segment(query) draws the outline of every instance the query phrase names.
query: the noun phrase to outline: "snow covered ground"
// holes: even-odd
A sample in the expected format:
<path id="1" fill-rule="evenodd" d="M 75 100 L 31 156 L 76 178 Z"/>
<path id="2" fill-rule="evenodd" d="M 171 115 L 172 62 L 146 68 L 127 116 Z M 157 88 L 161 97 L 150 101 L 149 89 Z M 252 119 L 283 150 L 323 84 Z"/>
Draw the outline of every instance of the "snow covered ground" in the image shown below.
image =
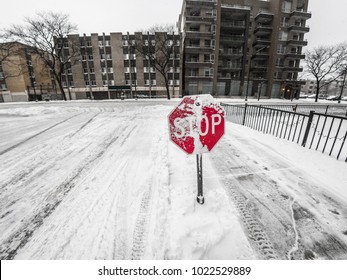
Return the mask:
<path id="1" fill-rule="evenodd" d="M 139 100 L 135 101 L 95 101 L 0 104 L 0 259 L 198 259 L 347 259 L 347 180 L 346 163 L 287 141 L 227 122 L 225 135 L 210 154 L 203 154 L 204 205 L 196 204 L 196 158 L 185 154 L 169 141 L 167 115 L 178 104 L 178 100 Z"/>

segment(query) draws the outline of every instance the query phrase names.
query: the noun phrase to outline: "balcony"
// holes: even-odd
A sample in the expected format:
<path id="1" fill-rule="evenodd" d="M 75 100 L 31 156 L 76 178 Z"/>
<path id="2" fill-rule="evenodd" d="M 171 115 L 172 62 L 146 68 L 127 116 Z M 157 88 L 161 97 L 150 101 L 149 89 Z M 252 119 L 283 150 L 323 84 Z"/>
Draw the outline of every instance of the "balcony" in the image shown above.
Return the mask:
<path id="1" fill-rule="evenodd" d="M 222 20 L 221 24 L 221 28 L 224 29 L 230 30 L 230 31 L 234 30 L 241 31 L 239 30 L 244 30 L 246 27 L 246 25 L 243 21 L 242 23 L 238 22 L 225 21 L 223 22 Z"/>
<path id="2" fill-rule="evenodd" d="M 225 34 L 221 34 L 220 37 L 220 41 L 222 46 L 223 44 L 232 45 L 243 45 L 245 43 L 246 37 L 244 36 L 229 36 Z"/>
<path id="3" fill-rule="evenodd" d="M 305 55 L 303 54 L 292 52 L 288 53 L 286 53 L 285 56 L 286 58 L 299 59 L 305 59 Z"/>
<path id="4" fill-rule="evenodd" d="M 211 16 L 187 16 L 186 18 L 186 22 L 189 23 L 211 23 L 215 22 L 215 17 Z"/>
<path id="5" fill-rule="evenodd" d="M 189 54 L 193 54 L 206 53 L 213 53 L 214 49 L 215 48 L 205 46 L 191 45 L 187 45 L 185 48 L 185 52 Z"/>
<path id="6" fill-rule="evenodd" d="M 306 40 L 291 39 L 287 41 L 287 45 L 298 46 L 307 46 L 308 43 L 307 40 Z"/>
<path id="7" fill-rule="evenodd" d="M 212 67 L 211 66 L 213 63 L 213 61 L 200 62 L 194 61 L 186 61 L 185 63 L 186 67 L 193 68 Z"/>
<path id="8" fill-rule="evenodd" d="M 243 54 L 240 50 L 240 52 L 224 51 L 220 51 L 219 54 L 220 57 L 223 58 L 240 58 L 244 55 Z"/>
<path id="9" fill-rule="evenodd" d="M 259 23 L 268 23 L 272 21 L 274 17 L 274 15 L 270 13 L 261 12 L 257 14 L 255 18 L 255 21 Z"/>
<path id="10" fill-rule="evenodd" d="M 226 64 L 218 65 L 218 70 L 228 70 L 237 71 L 242 70 L 242 64 L 240 63 L 233 63 L 231 64 Z"/>
<path id="11" fill-rule="evenodd" d="M 295 18 L 306 19 L 310 19 L 311 17 L 311 13 L 306 11 L 299 10 L 295 10 L 290 13 L 290 17 Z"/>
<path id="12" fill-rule="evenodd" d="M 212 39 L 214 35 L 212 32 L 208 32 L 192 31 L 186 31 L 186 38 L 193 39 L 201 39 L 199 38 L 206 39 Z"/>
<path id="13" fill-rule="evenodd" d="M 302 67 L 292 66 L 284 66 L 283 69 L 283 71 L 290 72 L 302 72 L 303 70 L 303 68 Z"/>
<path id="14" fill-rule="evenodd" d="M 257 38 L 255 42 L 252 43 L 253 47 L 257 46 L 258 47 L 266 47 L 271 45 L 271 40 L 269 39 Z"/>
<path id="15" fill-rule="evenodd" d="M 269 53 L 263 52 L 259 52 L 261 53 L 254 53 L 256 54 L 252 55 L 252 59 L 255 60 L 265 60 L 269 58 Z"/>
<path id="16" fill-rule="evenodd" d="M 207 1 L 197 0 L 188 0 L 190 1 L 186 1 L 186 7 L 212 7 L 214 6 L 216 1 L 214 0 Z"/>
<path id="17" fill-rule="evenodd" d="M 271 26 L 257 26 L 254 31 L 254 35 L 255 34 L 259 36 L 262 36 L 271 34 L 273 29 L 272 28 Z"/>
<path id="18" fill-rule="evenodd" d="M 289 31 L 292 31 L 298 33 L 305 33 L 309 32 L 310 28 L 307 26 L 303 26 L 293 25 L 289 27 Z"/>

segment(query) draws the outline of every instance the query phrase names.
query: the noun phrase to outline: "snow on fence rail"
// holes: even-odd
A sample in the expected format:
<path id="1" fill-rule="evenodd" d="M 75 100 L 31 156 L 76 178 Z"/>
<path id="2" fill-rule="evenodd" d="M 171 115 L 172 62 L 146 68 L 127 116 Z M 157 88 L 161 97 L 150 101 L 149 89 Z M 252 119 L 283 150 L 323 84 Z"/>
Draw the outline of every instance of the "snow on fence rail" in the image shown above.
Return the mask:
<path id="1" fill-rule="evenodd" d="M 267 105 L 261 105 L 264 107 L 283 110 L 287 111 L 291 111 L 299 113 L 307 114 L 307 116 L 312 109 L 316 112 L 314 113 L 320 113 L 332 115 L 343 116 L 347 117 L 347 106 L 343 104 L 337 105 L 339 104 L 328 105 L 330 104 L 296 104 L 292 105 L 286 104 L 269 104 Z"/>
<path id="2" fill-rule="evenodd" d="M 318 113 L 311 109 L 308 113 L 300 113 L 293 110 L 284 110 L 267 106 L 257 105 L 231 105 L 222 103 L 226 113 L 226 119 L 231 122 L 247 126 L 251 128 L 262 132 L 268 134 L 294 142 L 302 146 L 317 150 L 339 159 L 344 159 L 347 163 L 347 146 L 346 142 L 347 134 L 347 117 L 333 115 L 329 115 L 325 113 Z"/>

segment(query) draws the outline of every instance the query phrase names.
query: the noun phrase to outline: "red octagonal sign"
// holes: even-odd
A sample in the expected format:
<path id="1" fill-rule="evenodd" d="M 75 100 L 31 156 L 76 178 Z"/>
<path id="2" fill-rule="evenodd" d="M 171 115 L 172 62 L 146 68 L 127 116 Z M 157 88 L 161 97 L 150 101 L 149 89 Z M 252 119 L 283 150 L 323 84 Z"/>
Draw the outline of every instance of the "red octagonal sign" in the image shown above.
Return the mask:
<path id="1" fill-rule="evenodd" d="M 188 96 L 184 97 L 180 104 L 169 114 L 169 125 L 170 139 L 183 150 L 189 154 L 199 154 L 211 151 L 212 149 L 223 135 L 225 124 L 223 108 L 219 105 L 211 95 L 207 94 L 208 95 L 202 95 Z"/>

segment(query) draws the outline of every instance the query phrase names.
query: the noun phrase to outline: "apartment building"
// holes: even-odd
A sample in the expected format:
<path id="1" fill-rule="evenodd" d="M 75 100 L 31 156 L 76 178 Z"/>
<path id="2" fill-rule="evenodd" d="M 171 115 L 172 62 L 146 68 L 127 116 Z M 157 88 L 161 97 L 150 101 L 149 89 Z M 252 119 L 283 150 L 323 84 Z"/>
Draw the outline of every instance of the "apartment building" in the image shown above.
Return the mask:
<path id="1" fill-rule="evenodd" d="M 25 101 L 42 100 L 42 93 L 45 92 L 47 87 L 52 89 L 52 79 L 50 73 L 39 58 L 34 54 L 28 46 L 17 42 L 1 43 L 0 64 L 0 102 Z"/>
<path id="2" fill-rule="evenodd" d="M 89 36 L 85 35 L 70 35 L 64 45 L 67 53 L 71 47 L 71 43 L 77 41 L 80 45 L 80 55 L 67 69 L 62 78 L 64 87 L 68 92 L 67 96 L 71 99 L 83 99 L 87 98 L 96 99 L 114 99 L 123 96 L 130 98 L 139 97 L 166 97 L 166 88 L 164 79 L 162 74 L 158 72 L 150 60 L 137 52 L 135 46 L 137 40 L 141 40 L 141 44 L 147 46 L 150 44 L 154 44 L 158 34 L 148 34 L 136 33 L 134 34 L 110 33 L 110 35 L 93 33 Z M 178 34 L 165 34 L 170 38 L 169 43 L 175 45 L 173 52 L 168 65 L 168 71 L 167 75 L 170 93 L 171 97 L 179 97 L 179 67 L 180 55 L 179 50 L 180 38 Z"/>
<path id="3" fill-rule="evenodd" d="M 343 81 L 343 77 L 341 77 L 341 78 L 328 84 L 325 84 L 325 80 L 321 81 L 321 85 L 322 85 L 319 91 L 319 97 L 322 98 L 326 98 L 330 96 L 339 96 L 341 93 L 341 89 L 342 91 L 342 97 L 343 97 L 347 96 L 347 87 L 345 84 L 342 89 Z M 304 95 L 308 95 L 308 96 L 316 94 L 317 86 L 317 82 L 314 80 L 305 80 L 303 85 L 301 87 L 301 94 Z"/>
<path id="4" fill-rule="evenodd" d="M 178 24 L 181 35 L 181 80 L 180 91 L 184 95 L 211 93 L 217 96 L 244 97 L 258 97 L 274 98 L 283 97 L 288 98 L 299 96 L 302 81 L 298 80 L 298 73 L 303 70 L 299 63 L 304 57 L 302 50 L 308 44 L 303 35 L 309 31 L 306 21 L 312 16 L 307 10 L 308 0 L 201 0 L 184 0 Z"/>

